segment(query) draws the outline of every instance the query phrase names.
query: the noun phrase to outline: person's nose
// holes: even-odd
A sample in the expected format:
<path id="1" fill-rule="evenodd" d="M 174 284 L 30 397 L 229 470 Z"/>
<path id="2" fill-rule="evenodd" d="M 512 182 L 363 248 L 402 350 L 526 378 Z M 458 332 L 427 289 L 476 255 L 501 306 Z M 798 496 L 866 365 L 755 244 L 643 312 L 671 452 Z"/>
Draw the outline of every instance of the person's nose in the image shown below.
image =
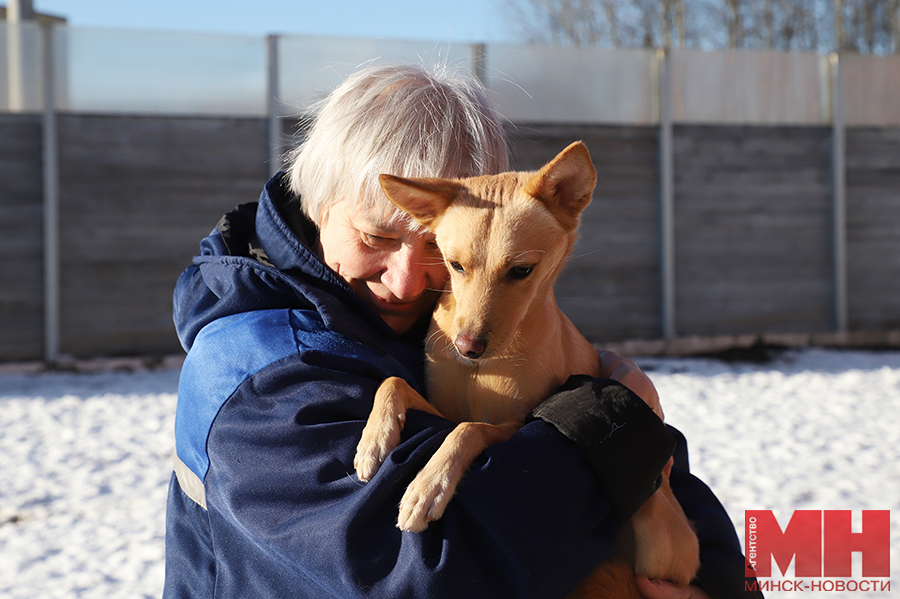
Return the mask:
<path id="1" fill-rule="evenodd" d="M 382 277 L 382 282 L 399 301 L 412 301 L 418 298 L 426 289 L 428 283 L 427 268 L 424 262 L 424 252 L 409 245 L 405 244 L 393 254 Z"/>

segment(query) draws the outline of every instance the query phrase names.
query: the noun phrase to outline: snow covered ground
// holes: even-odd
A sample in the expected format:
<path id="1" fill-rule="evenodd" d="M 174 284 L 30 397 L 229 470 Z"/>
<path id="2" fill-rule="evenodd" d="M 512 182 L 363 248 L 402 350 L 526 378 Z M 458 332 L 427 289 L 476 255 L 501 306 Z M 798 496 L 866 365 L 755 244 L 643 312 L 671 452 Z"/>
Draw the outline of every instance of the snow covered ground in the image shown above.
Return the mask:
<path id="1" fill-rule="evenodd" d="M 0 597 L 30 599 L 84 597 L 105 599 L 159 597 L 163 582 L 164 510 L 172 447 L 177 369 L 83 374 L 0 374 Z M 894 592 L 898 590 L 898 551 L 900 547 L 900 352 L 868 352 L 811 349 L 787 352 L 770 364 L 727 363 L 708 359 L 639 358 L 660 391 L 668 421 L 684 432 L 690 441 L 692 469 L 716 491 L 743 536 L 744 509 L 772 509 L 782 526 L 796 509 L 893 509 L 891 535 Z M 769 592 L 767 597 L 889 597 L 890 593 L 805 591 L 799 593 Z M 862 580 L 857 563 L 854 578 Z"/>

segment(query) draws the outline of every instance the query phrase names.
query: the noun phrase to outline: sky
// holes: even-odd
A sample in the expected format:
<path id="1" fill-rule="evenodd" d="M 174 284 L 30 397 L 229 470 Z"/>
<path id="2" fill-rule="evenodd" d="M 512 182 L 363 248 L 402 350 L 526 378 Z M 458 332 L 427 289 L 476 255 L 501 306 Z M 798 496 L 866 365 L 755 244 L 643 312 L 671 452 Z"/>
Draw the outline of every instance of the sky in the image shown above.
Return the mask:
<path id="1" fill-rule="evenodd" d="M 35 11 L 65 17 L 72 27 L 152 30 L 159 31 L 198 32 L 263 36 L 270 34 L 296 34 L 436 41 L 447 43 L 500 42 L 517 42 L 516 36 L 502 17 L 503 0 L 183 0 L 33 0 Z"/>

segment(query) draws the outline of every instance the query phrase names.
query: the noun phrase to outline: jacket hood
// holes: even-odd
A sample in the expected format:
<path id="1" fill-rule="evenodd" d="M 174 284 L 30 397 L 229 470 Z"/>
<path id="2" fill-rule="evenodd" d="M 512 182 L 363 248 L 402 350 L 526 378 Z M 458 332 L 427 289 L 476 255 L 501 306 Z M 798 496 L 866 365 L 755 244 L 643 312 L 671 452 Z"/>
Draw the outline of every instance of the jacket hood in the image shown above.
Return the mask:
<path id="1" fill-rule="evenodd" d="M 375 348 L 384 349 L 384 340 L 394 336 L 390 327 L 374 314 L 337 274 L 320 259 L 312 249 L 317 243 L 317 228 L 301 212 L 298 199 L 287 188 L 284 173 L 278 173 L 266 184 L 258 202 L 241 205 L 222 217 L 216 227 L 200 244 L 200 253 L 179 278 L 174 295 L 174 322 L 179 339 L 185 351 L 189 350 L 197 334 L 204 326 L 217 319 L 249 311 L 276 309 L 313 309 L 320 314 L 326 327 Z"/>

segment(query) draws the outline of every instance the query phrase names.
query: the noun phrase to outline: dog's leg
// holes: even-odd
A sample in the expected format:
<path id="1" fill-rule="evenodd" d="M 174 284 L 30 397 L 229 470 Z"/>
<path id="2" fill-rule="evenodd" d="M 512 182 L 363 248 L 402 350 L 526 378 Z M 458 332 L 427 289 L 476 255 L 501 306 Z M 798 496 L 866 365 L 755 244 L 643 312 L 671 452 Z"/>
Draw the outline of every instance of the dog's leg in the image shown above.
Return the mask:
<path id="1" fill-rule="evenodd" d="M 407 410 L 417 409 L 441 416 L 440 412 L 413 389 L 402 378 L 391 377 L 382 382 L 375 395 L 373 407 L 363 431 L 362 437 L 357 447 L 354 466 L 361 481 L 370 481 L 391 451 L 399 445 L 401 432 L 405 423 Z"/>
<path id="2" fill-rule="evenodd" d="M 523 426 L 521 422 L 515 421 L 497 425 L 478 422 L 464 422 L 459 424 L 448 436 L 437 451 L 408 487 L 401 501 L 398 527 L 405 531 L 420 532 L 426 528 L 430 522 L 440 518 L 453 495 L 459 482 L 472 462 L 489 446 L 508 438 Z"/>
<path id="3" fill-rule="evenodd" d="M 626 599 L 643 599 L 636 586 L 634 571 L 628 561 L 614 555 L 602 563 L 600 567 L 579 584 L 577 588 L 568 595 L 565 599 L 599 599 L 603 598 Z"/>
<path id="4" fill-rule="evenodd" d="M 667 580 L 682 586 L 688 585 L 699 569 L 699 544 L 694 530 L 673 493 L 669 484 L 668 476 L 664 473 L 661 487 L 642 506 L 632 517 L 631 522 L 634 528 L 636 548 L 635 571 L 649 577 Z"/>

